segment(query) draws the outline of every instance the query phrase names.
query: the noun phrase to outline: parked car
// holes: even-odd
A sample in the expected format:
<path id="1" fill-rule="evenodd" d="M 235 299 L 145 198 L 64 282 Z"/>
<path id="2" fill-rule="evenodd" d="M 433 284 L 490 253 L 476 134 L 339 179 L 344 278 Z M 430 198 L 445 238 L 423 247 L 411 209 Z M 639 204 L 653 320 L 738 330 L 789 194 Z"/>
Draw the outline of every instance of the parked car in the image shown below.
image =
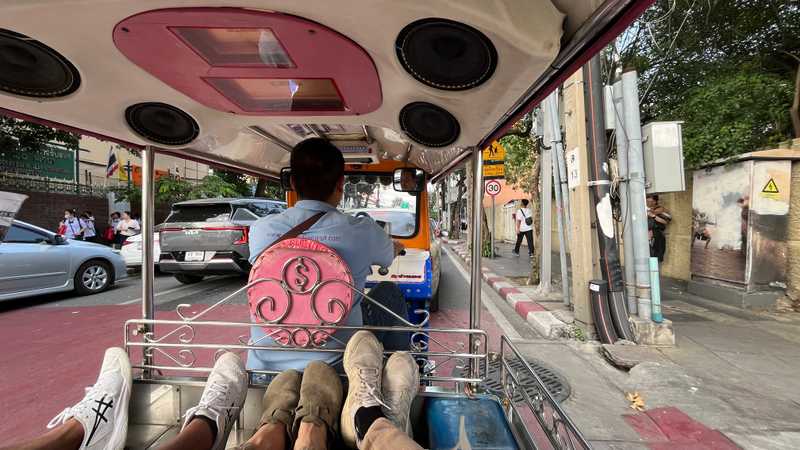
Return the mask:
<path id="1" fill-rule="evenodd" d="M 127 277 L 126 267 L 123 258 L 107 246 L 83 241 L 67 240 L 61 236 L 44 229 L 15 219 L 0 246 L 0 300 L 14 299 L 55 292 L 75 290 L 78 294 L 83 295 L 98 293 L 106 290 L 119 280 Z"/>
<path id="2" fill-rule="evenodd" d="M 164 272 L 173 273 L 178 281 L 188 284 L 199 282 L 207 275 L 216 274 L 246 274 L 250 271 L 248 239 L 249 226 L 258 219 L 267 215 L 279 213 L 286 209 L 286 203 L 258 198 L 216 198 L 186 201 L 174 204 L 160 231 L 161 256 L 159 262 L 159 269 Z"/>
<path id="3" fill-rule="evenodd" d="M 142 234 L 137 234 L 126 239 L 123 243 L 120 252 L 128 268 L 140 268 L 142 263 Z M 159 239 L 159 232 L 154 232 L 154 242 L 153 249 L 155 267 L 159 268 L 160 257 L 161 253 Z"/>

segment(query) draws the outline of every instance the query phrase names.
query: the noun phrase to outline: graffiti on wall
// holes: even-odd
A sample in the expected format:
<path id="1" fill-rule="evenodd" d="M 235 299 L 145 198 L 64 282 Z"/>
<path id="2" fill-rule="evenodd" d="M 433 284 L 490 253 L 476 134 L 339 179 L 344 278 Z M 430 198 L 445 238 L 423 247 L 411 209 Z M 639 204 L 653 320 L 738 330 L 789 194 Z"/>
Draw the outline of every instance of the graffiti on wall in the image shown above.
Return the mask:
<path id="1" fill-rule="evenodd" d="M 765 286 L 771 282 L 785 280 L 786 248 L 791 161 L 745 161 L 695 171 L 693 177 L 693 236 L 691 252 L 691 270 L 693 276 L 734 284 L 752 290 Z"/>

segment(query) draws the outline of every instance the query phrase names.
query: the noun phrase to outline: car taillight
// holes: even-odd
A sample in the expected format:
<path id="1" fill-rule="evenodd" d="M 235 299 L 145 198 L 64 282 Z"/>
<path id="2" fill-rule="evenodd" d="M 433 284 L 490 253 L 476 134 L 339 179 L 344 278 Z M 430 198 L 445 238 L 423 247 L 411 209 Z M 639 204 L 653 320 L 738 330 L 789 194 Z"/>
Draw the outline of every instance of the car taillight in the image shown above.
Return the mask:
<path id="1" fill-rule="evenodd" d="M 241 227 L 242 236 L 240 239 L 234 242 L 235 245 L 241 245 L 248 244 L 249 238 L 249 230 L 247 227 L 243 227 L 242 229 Z"/>
<path id="2" fill-rule="evenodd" d="M 122 243 L 122 245 L 123 247 L 128 245 L 133 244 L 133 242 L 127 239 Z"/>

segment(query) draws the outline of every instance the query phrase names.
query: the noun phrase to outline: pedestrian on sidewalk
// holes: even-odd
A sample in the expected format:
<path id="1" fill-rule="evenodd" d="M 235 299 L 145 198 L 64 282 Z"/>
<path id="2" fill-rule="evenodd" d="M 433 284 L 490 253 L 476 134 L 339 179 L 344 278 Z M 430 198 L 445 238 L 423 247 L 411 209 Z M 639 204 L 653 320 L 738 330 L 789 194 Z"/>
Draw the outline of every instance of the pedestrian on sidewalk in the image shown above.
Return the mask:
<path id="1" fill-rule="evenodd" d="M 528 246 L 529 257 L 532 257 L 534 252 L 533 241 L 533 229 L 532 227 L 533 221 L 530 208 L 528 206 L 530 202 L 526 199 L 522 199 L 521 202 L 522 205 L 515 214 L 515 218 L 517 235 L 515 247 L 513 253 L 515 256 L 519 256 L 520 247 L 524 235 Z"/>
<path id="2" fill-rule="evenodd" d="M 84 239 L 85 240 L 91 242 L 97 242 L 97 235 L 95 225 L 95 219 L 91 211 L 86 211 L 80 216 L 79 221 L 81 228 L 81 233 Z"/>
<path id="3" fill-rule="evenodd" d="M 76 216 L 74 210 L 68 209 L 64 209 L 64 219 L 61 223 L 59 229 L 59 234 L 63 235 L 65 239 L 81 240 L 82 238 L 80 221 Z"/>
<path id="4" fill-rule="evenodd" d="M 659 196 L 656 194 L 651 194 L 646 197 L 648 220 L 648 228 L 650 240 L 650 257 L 657 257 L 659 262 L 663 262 L 666 250 L 666 241 L 665 232 L 667 225 L 671 222 L 672 218 L 671 214 L 659 203 Z"/>

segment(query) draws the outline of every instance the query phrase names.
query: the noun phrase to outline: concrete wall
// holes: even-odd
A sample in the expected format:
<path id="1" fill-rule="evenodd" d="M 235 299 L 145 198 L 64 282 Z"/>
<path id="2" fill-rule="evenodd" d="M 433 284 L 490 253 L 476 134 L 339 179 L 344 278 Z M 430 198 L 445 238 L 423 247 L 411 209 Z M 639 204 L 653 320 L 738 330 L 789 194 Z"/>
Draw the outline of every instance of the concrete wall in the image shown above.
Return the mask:
<path id="1" fill-rule="evenodd" d="M 667 248 L 664 261 L 661 267 L 661 276 L 689 282 L 691 276 L 692 215 L 692 174 L 687 172 L 686 177 L 687 190 L 680 192 L 668 193 L 659 195 L 659 202 L 672 214 L 672 221 L 666 230 Z"/>

